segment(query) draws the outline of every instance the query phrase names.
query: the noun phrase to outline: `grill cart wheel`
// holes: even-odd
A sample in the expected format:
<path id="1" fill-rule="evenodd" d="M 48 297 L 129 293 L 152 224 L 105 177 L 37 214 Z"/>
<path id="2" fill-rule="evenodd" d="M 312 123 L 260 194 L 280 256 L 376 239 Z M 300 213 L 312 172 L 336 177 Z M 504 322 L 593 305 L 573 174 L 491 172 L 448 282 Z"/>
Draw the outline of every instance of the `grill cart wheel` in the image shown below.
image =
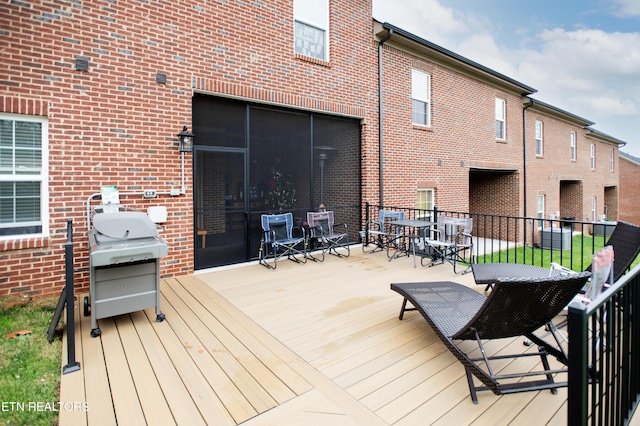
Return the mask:
<path id="1" fill-rule="evenodd" d="M 96 329 L 92 329 L 90 335 L 91 333 L 91 337 L 97 337 L 101 335 L 101 329 L 99 328 L 94 328 Z"/>
<path id="2" fill-rule="evenodd" d="M 164 321 L 166 317 L 165 314 L 161 313 L 159 314 L 158 314 L 156 318 L 156 322 L 160 322 Z"/>
<path id="3" fill-rule="evenodd" d="M 84 299 L 84 316 L 89 316 L 90 314 L 90 305 L 88 296 L 85 296 Z"/>

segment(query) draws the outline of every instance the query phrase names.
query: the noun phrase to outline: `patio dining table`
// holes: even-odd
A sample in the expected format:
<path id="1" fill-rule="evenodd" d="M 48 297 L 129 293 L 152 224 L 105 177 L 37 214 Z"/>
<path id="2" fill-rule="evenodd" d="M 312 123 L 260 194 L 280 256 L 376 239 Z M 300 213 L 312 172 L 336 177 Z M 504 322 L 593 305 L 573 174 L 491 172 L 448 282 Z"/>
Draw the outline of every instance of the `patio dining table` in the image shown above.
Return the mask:
<path id="1" fill-rule="evenodd" d="M 499 278 L 526 278 L 552 276 L 560 275 L 560 271 L 552 268 L 526 264 L 506 263 L 483 263 L 479 264 L 471 264 L 472 270 L 476 284 L 481 285 L 486 284 L 485 291 L 488 291 Z"/>
<path id="2" fill-rule="evenodd" d="M 402 229 L 398 234 L 400 235 L 401 243 L 397 244 L 397 251 L 389 260 L 399 257 L 402 253 L 406 253 L 407 257 L 409 254 L 409 250 L 412 250 L 414 259 L 413 258 L 414 268 L 416 267 L 415 254 L 415 243 L 412 243 L 410 239 L 415 238 L 422 239 L 426 238 L 425 230 L 437 224 L 436 222 L 417 219 L 406 219 L 402 220 L 397 220 L 390 222 L 390 225 L 398 227 Z"/>

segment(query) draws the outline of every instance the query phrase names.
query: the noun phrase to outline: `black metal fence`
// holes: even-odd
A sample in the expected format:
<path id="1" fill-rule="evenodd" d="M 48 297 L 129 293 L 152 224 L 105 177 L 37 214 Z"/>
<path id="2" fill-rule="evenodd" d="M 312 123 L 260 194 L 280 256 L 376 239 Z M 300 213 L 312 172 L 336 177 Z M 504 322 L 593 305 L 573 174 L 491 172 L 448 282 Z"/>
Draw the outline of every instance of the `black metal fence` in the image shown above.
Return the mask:
<path id="1" fill-rule="evenodd" d="M 569 306 L 568 315 L 569 351 L 568 396 L 568 425 L 628 425 L 639 402 L 640 390 L 640 316 L 637 311 L 640 306 L 640 267 L 636 267 L 620 279 L 596 299 L 587 305 L 575 302 Z"/>
<path id="2" fill-rule="evenodd" d="M 587 306 L 575 301 L 568 309 L 568 332 L 571 337 L 568 341 L 569 360 L 567 417 L 569 425 L 626 425 L 632 417 L 640 399 L 640 265 L 631 270 Z M 544 219 L 449 211 L 391 207 L 366 204 L 362 230 L 370 222 L 376 222 L 380 209 L 404 211 L 406 219 L 428 219 L 435 222 L 438 215 L 473 218 L 476 258 L 478 263 L 503 262 L 533 264 L 548 267 L 552 261 L 576 271 L 582 271 L 591 264 L 591 255 L 602 248 L 615 227 L 616 222 L 586 222 L 565 218 Z"/>
<path id="3" fill-rule="evenodd" d="M 406 219 L 429 219 L 436 222 L 438 215 L 473 218 L 474 253 L 478 263 L 495 263 L 500 262 L 521 263 L 548 267 L 553 262 L 577 271 L 583 270 L 591 264 L 591 255 L 604 246 L 606 240 L 615 227 L 616 222 L 592 222 L 578 221 L 571 218 L 537 218 L 441 210 L 437 208 L 430 210 L 389 206 L 380 206 L 366 203 L 362 228 L 365 229 L 368 223 L 377 221 L 379 210 L 404 211 Z"/>

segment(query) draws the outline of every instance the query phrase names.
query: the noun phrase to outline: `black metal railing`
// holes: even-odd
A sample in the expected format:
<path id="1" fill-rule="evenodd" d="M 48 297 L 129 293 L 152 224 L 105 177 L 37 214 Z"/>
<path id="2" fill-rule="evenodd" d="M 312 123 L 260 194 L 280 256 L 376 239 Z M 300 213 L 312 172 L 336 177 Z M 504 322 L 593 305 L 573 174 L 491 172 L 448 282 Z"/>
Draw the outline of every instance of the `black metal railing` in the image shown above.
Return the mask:
<path id="1" fill-rule="evenodd" d="M 442 210 L 435 208 L 431 210 L 391 206 L 382 206 L 366 203 L 361 230 L 365 229 L 367 224 L 377 220 L 379 209 L 405 212 L 405 217 L 409 219 L 419 219 L 428 218 L 435 222 L 438 215 L 473 218 L 474 251 L 478 263 L 522 263 L 548 267 L 553 262 L 577 271 L 583 270 L 590 265 L 592 254 L 602 247 L 615 227 L 616 222 L 591 222 L 579 221 L 567 218 L 558 219 L 538 218 Z"/>
<path id="2" fill-rule="evenodd" d="M 570 305 L 568 311 L 569 352 L 568 395 L 568 425 L 627 425 L 639 403 L 640 391 L 640 316 L 637 311 L 640 306 L 640 267 L 636 267 L 620 279 L 596 299 L 587 305 L 575 302 Z"/>

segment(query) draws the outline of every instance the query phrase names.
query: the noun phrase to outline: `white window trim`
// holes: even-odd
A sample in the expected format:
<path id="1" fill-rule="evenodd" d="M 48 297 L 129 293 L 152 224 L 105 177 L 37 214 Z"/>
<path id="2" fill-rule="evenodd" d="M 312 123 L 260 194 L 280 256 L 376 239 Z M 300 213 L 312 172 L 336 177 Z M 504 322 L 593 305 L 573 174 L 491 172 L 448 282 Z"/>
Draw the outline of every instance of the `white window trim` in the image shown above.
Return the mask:
<path id="1" fill-rule="evenodd" d="M 535 131 L 536 151 L 536 155 L 538 156 L 542 156 L 544 151 L 543 140 L 543 125 L 542 121 L 536 120 L 535 123 Z"/>
<path id="2" fill-rule="evenodd" d="M 540 193 L 537 197 L 537 216 L 540 220 L 545 218 L 545 195 Z"/>
<path id="3" fill-rule="evenodd" d="M 315 0 L 318 1 L 323 1 L 325 4 L 325 13 L 323 17 L 323 22 L 313 20 L 303 16 L 301 16 L 299 9 L 302 5 L 299 3 L 304 0 L 294 0 L 294 29 L 295 27 L 295 22 L 299 22 L 312 27 L 320 29 L 324 31 L 324 58 L 313 58 L 329 62 L 330 60 L 329 37 L 329 24 L 330 4 L 329 0 Z M 296 38 L 294 33 L 293 42 L 294 42 L 293 51 L 296 52 L 295 47 Z"/>
<path id="4" fill-rule="evenodd" d="M 615 151 L 616 150 L 612 149 L 610 151 L 610 171 L 613 172 L 615 171 Z"/>
<path id="5" fill-rule="evenodd" d="M 0 119 L 16 121 L 38 122 L 42 124 L 41 172 L 39 176 L 40 186 L 40 199 L 41 233 L 33 234 L 16 234 L 0 236 L 0 241 L 33 238 L 49 237 L 49 191 L 48 187 L 49 179 L 48 170 L 49 172 L 48 162 L 49 158 L 48 121 L 46 117 L 16 114 L 0 113 Z M 34 181 L 34 176 L 8 174 L 4 175 L 0 174 L 0 181 L 8 182 L 25 181 Z"/>
<path id="6" fill-rule="evenodd" d="M 576 132 L 572 131 L 571 133 L 570 131 L 570 147 L 571 161 L 576 161 L 577 156 L 576 139 Z"/>
<path id="7" fill-rule="evenodd" d="M 431 104 L 430 100 L 431 86 L 431 75 L 424 71 L 416 69 L 412 69 L 412 101 L 415 100 L 426 104 L 426 123 L 415 123 L 413 120 L 413 105 L 412 108 L 412 124 L 420 126 L 431 127 Z M 421 83 L 424 83 L 426 87 L 423 87 Z M 426 81 L 421 81 L 422 79 L 426 79 Z"/>
<path id="8" fill-rule="evenodd" d="M 433 206 L 435 205 L 435 192 L 434 188 L 418 188 L 418 198 L 417 209 L 420 210 L 433 210 Z M 426 209 L 422 206 L 420 204 L 420 194 L 423 192 L 430 193 L 431 203 L 431 209 Z M 429 213 L 425 215 L 420 214 L 417 218 L 422 220 L 427 219 L 431 220 L 431 213 Z"/>
<path id="9" fill-rule="evenodd" d="M 506 140 L 506 100 L 502 98 L 496 97 L 495 100 L 495 122 L 502 122 L 502 135 L 500 138 L 496 133 L 496 140 Z"/>
<path id="10" fill-rule="evenodd" d="M 596 168 L 596 157 L 595 159 L 596 151 L 595 153 L 596 149 L 595 144 L 591 144 L 590 147 L 590 156 L 591 166 L 591 170 L 595 170 Z"/>

